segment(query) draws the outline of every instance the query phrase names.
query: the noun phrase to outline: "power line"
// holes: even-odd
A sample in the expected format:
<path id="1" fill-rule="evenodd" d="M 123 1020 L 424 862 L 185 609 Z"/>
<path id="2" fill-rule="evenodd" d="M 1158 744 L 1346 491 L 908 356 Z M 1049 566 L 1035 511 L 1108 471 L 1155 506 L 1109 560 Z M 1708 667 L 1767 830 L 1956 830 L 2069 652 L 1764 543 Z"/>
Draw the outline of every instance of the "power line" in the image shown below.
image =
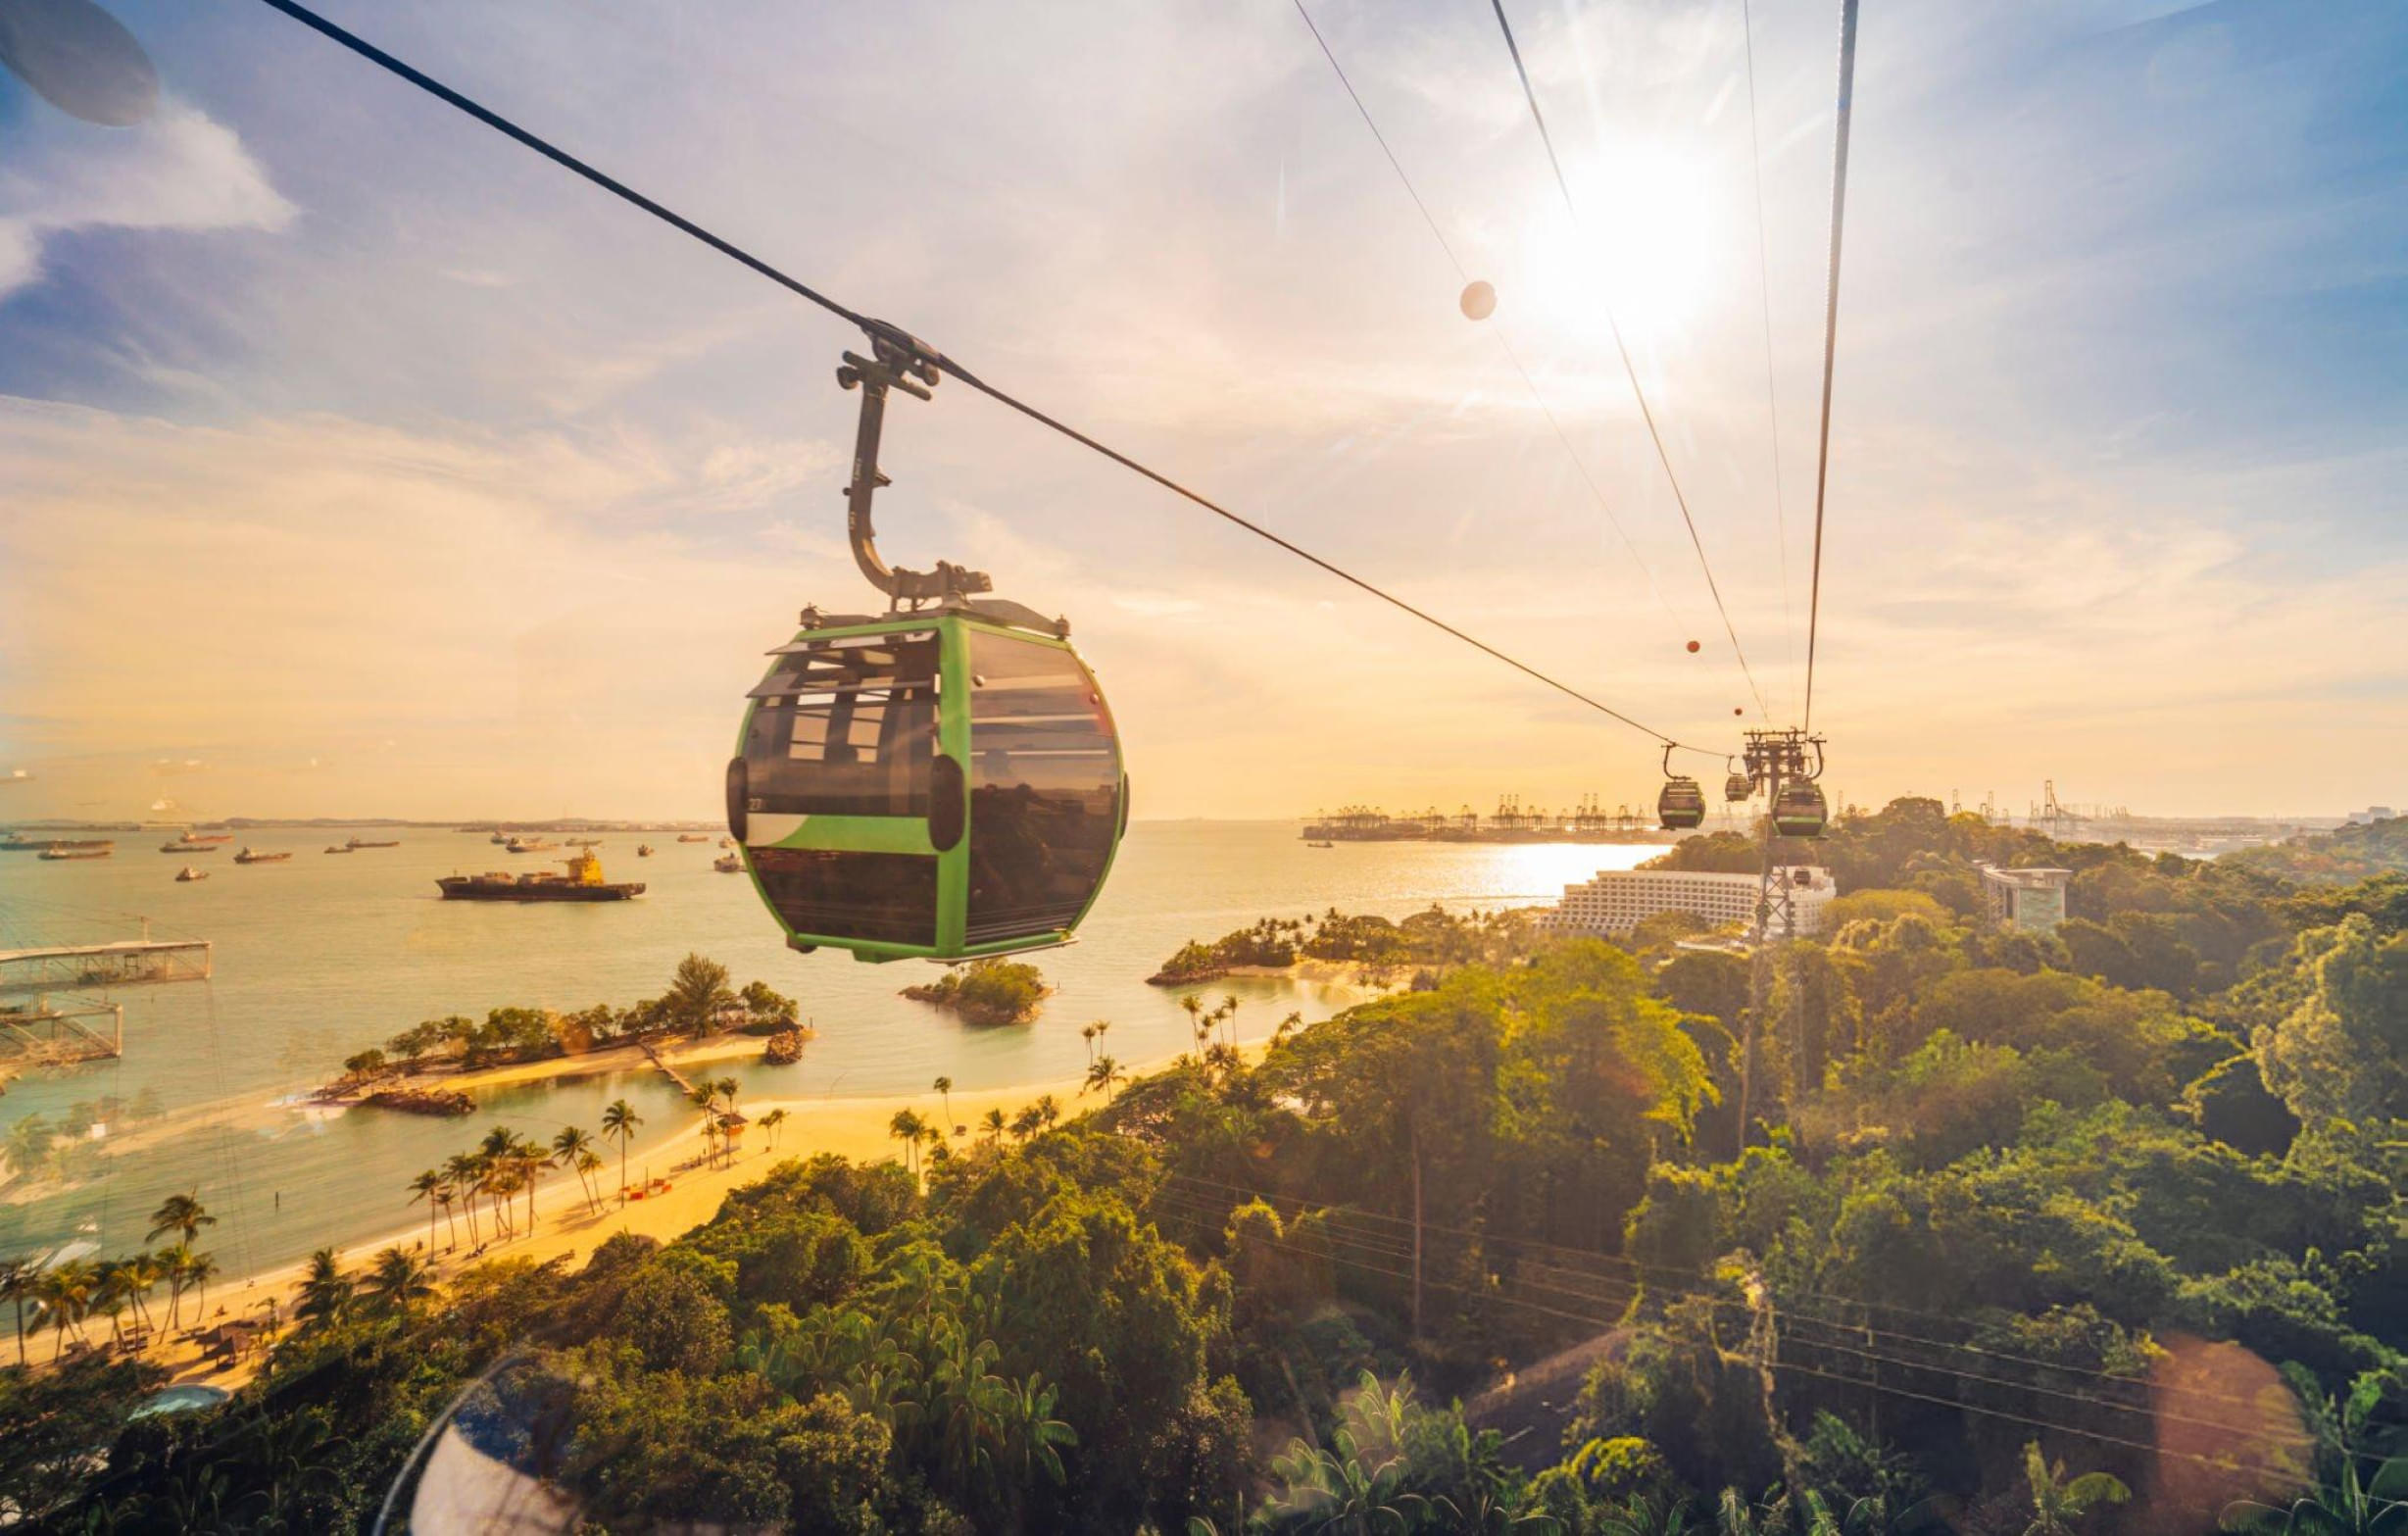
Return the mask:
<path id="1" fill-rule="evenodd" d="M 877 323 L 721 237 L 292 0 L 261 0 L 268 5 L 481 123 L 796 294 L 865 330 Z M 941 351 L 930 360 L 971 388 L 1145 477 L 1179 496 L 1548 686 L 1671 748 L 1684 744 L 1385 590 L 989 383 Z M 1683 748 L 1716 757 L 1703 748 Z"/>
<path id="2" fill-rule="evenodd" d="M 1659 606 L 1669 615 L 1673 612 L 1652 570 L 1627 531 L 1527 367 L 1522 362 L 1499 323 L 1487 326 L 1536 403 L 1598 509 L 1621 541 L 1646 579 Z M 1294 0 L 1295 7 L 1360 117 L 1460 281 L 1468 285 L 1472 277 L 1368 109 L 1302 0 Z"/>
<path id="3" fill-rule="evenodd" d="M 1858 0 L 1842 0 L 1840 76 L 1835 128 L 1835 151 L 1827 282 L 1826 332 L 1823 364 L 1808 643 L 1803 715 L 1804 726 L 1811 728 L 1814 675 L 1819 622 L 1819 595 L 1824 538 L 1826 495 L 1845 187 L 1852 108 L 1852 86 L 1857 29 Z"/>
<path id="4" fill-rule="evenodd" d="M 2265 1463 L 2243 1464 L 2164 1447 L 2150 1442 L 1948 1397 L 1914 1391 L 1897 1384 L 1815 1368 L 1803 1363 L 1773 1358 L 1746 1362 L 1777 1372 L 1784 1371 L 1860 1388 L 1872 1392 L 2061 1433 L 2230 1471 L 2281 1476 L 2285 1469 Z M 1621 1314 L 1607 1316 L 1534 1301 L 1499 1286 L 1480 1289 L 1425 1276 L 1420 1282 L 1423 1288 L 1504 1305 L 1591 1328 L 1609 1329 L 1621 1323 Z M 1413 1283 L 1412 1273 L 1342 1257 L 1337 1249 L 1377 1256 L 1385 1251 L 1364 1248 L 1340 1238 L 1331 1242 L 1331 1252 L 1322 1252 L 1284 1237 L 1264 1239 L 1300 1258 L 1325 1261 L 1401 1284 Z M 1944 1375 L 1962 1376 L 1942 1368 L 1807 1341 L 1808 1347 L 1859 1355 L 1878 1366 L 1884 1363 Z M 1173 1203 L 1170 1212 L 1204 1227 L 1211 1208 Z M 2099 1400 L 2084 1400 L 2129 1412 L 2147 1412 Z M 2046 1390 L 1994 1381 L 1990 1383 L 2023 1390 Z M 2228 1425 L 2216 1425 L 2229 1433 L 2248 1433 Z M 1611 1305 L 1611 1298 L 1589 1298 Z"/>
<path id="5" fill-rule="evenodd" d="M 1689 533 L 1715 607 L 1761 714 L 1769 720 L 1769 708 L 1749 667 L 1714 576 L 1700 535 L 1673 467 L 1659 429 L 1639 379 L 1609 295 L 1604 296 L 1603 306 L 1611 336 L 1650 438 Z M 1491 1 L 1565 207 L 1578 228 L 1582 222 L 1501 1 Z"/>
<path id="6" fill-rule="evenodd" d="M 1761 153 L 1752 44 L 1751 0 L 1742 0 L 1744 45 L 1753 191 L 1766 371 L 1768 424 L 1777 530 L 1777 551 L 1783 602 L 1783 634 L 1788 665 L 1794 669 L 1794 626 L 1787 564 L 1786 498 L 1781 462 L 1773 338 L 1770 315 L 1769 262 L 1761 173 Z"/>
<path id="7" fill-rule="evenodd" d="M 1801 1300 L 1960 1326 L 1963 1320 L 1951 1315 L 1799 1287 L 1782 1287 L 1783 1316 L 1850 1334 L 1862 1332 L 1912 1345 L 2125 1385 L 2138 1385 L 2137 1378 L 2108 1370 L 1907 1332 L 1898 1327 L 1821 1316 L 1796 1307 Z M 1554 1268 L 1622 1287 L 1653 1284 L 1677 1294 L 1713 1297 L 1695 1288 L 1700 1278 L 1695 1270 L 1530 1238 L 1461 1228 L 1425 1220 L 1421 1231 L 1451 1239 L 1459 1244 L 1545 1252 L 1565 1257 L 1559 1261 L 1540 1260 Z M 1312 1208 L 1325 1219 L 1352 1222 L 1357 1229 L 1376 1231 L 1375 1222 L 1401 1229 L 1379 1234 L 1384 1242 L 1408 1245 L 1412 1219 L 1357 1206 L 1322 1204 Z M 1171 1172 L 1164 1176 L 1213 1193 L 1214 1197 L 1310 1204 L 1307 1196 L 1257 1190 L 1194 1174 Z M 2256 1409 L 2255 1401 L 2202 1388 L 2166 1389 L 2169 1395 L 2246 1410 Z M 1579 1266 L 1592 1263 L 1613 1265 L 1630 1272 L 1627 1280 Z"/>

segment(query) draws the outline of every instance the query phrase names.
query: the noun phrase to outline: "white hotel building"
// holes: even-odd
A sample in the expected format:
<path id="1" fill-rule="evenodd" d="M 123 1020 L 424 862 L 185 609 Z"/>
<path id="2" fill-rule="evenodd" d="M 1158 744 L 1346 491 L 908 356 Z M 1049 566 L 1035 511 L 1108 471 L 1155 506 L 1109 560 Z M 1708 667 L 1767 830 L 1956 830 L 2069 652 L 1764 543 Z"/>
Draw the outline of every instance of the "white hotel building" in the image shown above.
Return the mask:
<path id="1" fill-rule="evenodd" d="M 1717 925 L 1753 922 L 1761 886 L 1759 874 L 1635 869 L 1601 871 L 1586 883 L 1566 887 L 1563 899 L 1548 920 L 1548 929 L 1555 933 L 1605 936 L 1627 934 L 1645 917 L 1671 912 L 1690 913 Z M 1774 870 L 1776 886 L 1787 888 L 1796 935 L 1810 935 L 1821 931 L 1826 908 L 1837 892 L 1829 870 L 1818 867 L 1788 867 Z M 1776 904 L 1774 921 L 1778 933 L 1781 910 Z"/>

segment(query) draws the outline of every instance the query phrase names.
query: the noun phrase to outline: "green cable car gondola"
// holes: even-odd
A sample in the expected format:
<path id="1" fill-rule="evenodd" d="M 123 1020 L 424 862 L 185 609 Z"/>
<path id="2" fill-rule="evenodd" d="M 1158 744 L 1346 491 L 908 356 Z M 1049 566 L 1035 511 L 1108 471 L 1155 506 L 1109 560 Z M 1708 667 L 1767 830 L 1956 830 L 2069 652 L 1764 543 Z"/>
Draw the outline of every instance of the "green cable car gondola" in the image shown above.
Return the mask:
<path id="1" fill-rule="evenodd" d="M 1734 769 L 1726 777 L 1724 788 L 1726 803 L 1740 803 L 1748 800 L 1752 795 L 1754 786 L 1750 777 L 1745 772 Z"/>
<path id="2" fill-rule="evenodd" d="M 1657 808 L 1660 826 L 1668 830 L 1687 830 L 1698 827 L 1704 819 L 1707 807 L 1701 787 L 1694 777 L 1672 774 L 1670 768 L 1672 745 L 1667 744 L 1664 754 L 1665 782 L 1659 792 Z"/>
<path id="3" fill-rule="evenodd" d="M 1775 830 L 1782 836 L 1795 838 L 1816 838 L 1822 835 L 1827 824 L 1828 811 L 1826 799 L 1818 784 L 1809 779 L 1795 779 L 1784 784 L 1775 799 L 1772 813 Z"/>
<path id="4" fill-rule="evenodd" d="M 938 374 L 933 353 L 898 330 L 872 323 L 873 361 L 847 352 L 839 382 L 864 390 L 849 522 L 857 564 L 894 602 L 886 616 L 803 615 L 802 626 L 752 691 L 726 785 L 729 825 L 758 890 L 796 949 L 842 948 L 863 961 L 974 959 L 1068 942 L 1102 888 L 1127 821 L 1128 797 L 1116 731 L 1098 682 L 1067 640 L 1067 626 L 1015 603 L 972 595 L 990 590 L 986 575 L 942 563 L 933 573 L 889 569 L 877 556 L 869 515 L 884 394 L 892 386 L 925 399 Z"/>

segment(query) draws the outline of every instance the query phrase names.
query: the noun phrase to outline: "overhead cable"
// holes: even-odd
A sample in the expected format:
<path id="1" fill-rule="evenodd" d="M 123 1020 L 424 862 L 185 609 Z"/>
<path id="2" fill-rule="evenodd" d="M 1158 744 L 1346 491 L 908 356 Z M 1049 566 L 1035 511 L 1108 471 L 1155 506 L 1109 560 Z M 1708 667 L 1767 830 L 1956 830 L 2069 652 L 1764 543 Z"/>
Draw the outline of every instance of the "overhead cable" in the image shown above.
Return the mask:
<path id="1" fill-rule="evenodd" d="M 1755 680 L 1722 596 L 1702 541 L 1622 333 L 1609 294 L 1602 305 L 1616 350 L 1647 431 L 1690 536 L 1708 588 L 1735 654 L 1762 714 L 1769 721 L 1769 706 Z M 1491 1 L 1564 205 L 1576 227 L 1581 227 L 1579 214 L 1501 0 Z"/>
<path id="2" fill-rule="evenodd" d="M 1788 666 L 1794 669 L 1794 626 L 1787 563 L 1786 497 L 1782 469 L 1769 284 L 1769 258 L 1762 182 L 1762 159 L 1752 49 L 1751 0 L 1742 0 L 1745 67 L 1747 99 L 1751 172 L 1759 264 L 1759 278 L 1766 373 L 1768 424 L 1777 535 L 1777 552 L 1783 603 L 1783 635 Z"/>
<path id="3" fill-rule="evenodd" d="M 293 0 L 261 0 L 266 4 L 598 186 L 687 234 L 808 301 L 863 328 L 879 323 L 844 305 L 370 43 Z M 1413 605 L 991 384 L 949 356 L 937 352 L 930 360 L 975 390 L 1149 479 L 1175 494 L 1525 674 L 1529 677 L 1665 745 L 1713 756 L 1722 755 L 1684 744 Z"/>
<path id="4" fill-rule="evenodd" d="M 1819 619 L 1819 597 L 1824 539 L 1826 497 L 1845 191 L 1852 108 L 1852 85 L 1857 30 L 1858 0 L 1842 0 L 1839 86 L 1835 129 L 1835 149 L 1827 282 L 1826 328 L 1822 380 L 1807 661 L 1804 693 L 1803 725 L 1811 727 Z"/>
<path id="5" fill-rule="evenodd" d="M 1523 364 L 1501 325 L 1491 322 L 1487 326 L 1538 406 L 1599 511 L 1632 557 L 1659 605 L 1669 615 L 1672 611 L 1651 568 L 1635 544 L 1527 367 Z M 1293 2 L 1330 67 L 1460 281 L 1468 285 L 1474 279 L 1414 184 L 1302 0 Z"/>

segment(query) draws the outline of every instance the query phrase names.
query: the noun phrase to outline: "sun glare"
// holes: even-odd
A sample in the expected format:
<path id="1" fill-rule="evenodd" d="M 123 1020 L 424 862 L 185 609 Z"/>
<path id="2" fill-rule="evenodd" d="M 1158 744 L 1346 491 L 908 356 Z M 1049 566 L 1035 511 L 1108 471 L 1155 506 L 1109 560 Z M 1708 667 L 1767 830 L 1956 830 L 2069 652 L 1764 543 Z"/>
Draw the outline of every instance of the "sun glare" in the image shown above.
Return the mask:
<path id="1" fill-rule="evenodd" d="M 1703 169 L 1689 157 L 1659 146 L 1631 145 L 1571 162 L 1566 169 L 1581 206 L 1577 227 L 1551 194 L 1528 222 L 1524 248 L 1530 253 L 1526 277 L 1535 318 L 1575 337 L 1606 338 L 1611 311 L 1628 337 L 1660 340 L 1680 335 L 1701 316 L 1724 238 Z"/>

